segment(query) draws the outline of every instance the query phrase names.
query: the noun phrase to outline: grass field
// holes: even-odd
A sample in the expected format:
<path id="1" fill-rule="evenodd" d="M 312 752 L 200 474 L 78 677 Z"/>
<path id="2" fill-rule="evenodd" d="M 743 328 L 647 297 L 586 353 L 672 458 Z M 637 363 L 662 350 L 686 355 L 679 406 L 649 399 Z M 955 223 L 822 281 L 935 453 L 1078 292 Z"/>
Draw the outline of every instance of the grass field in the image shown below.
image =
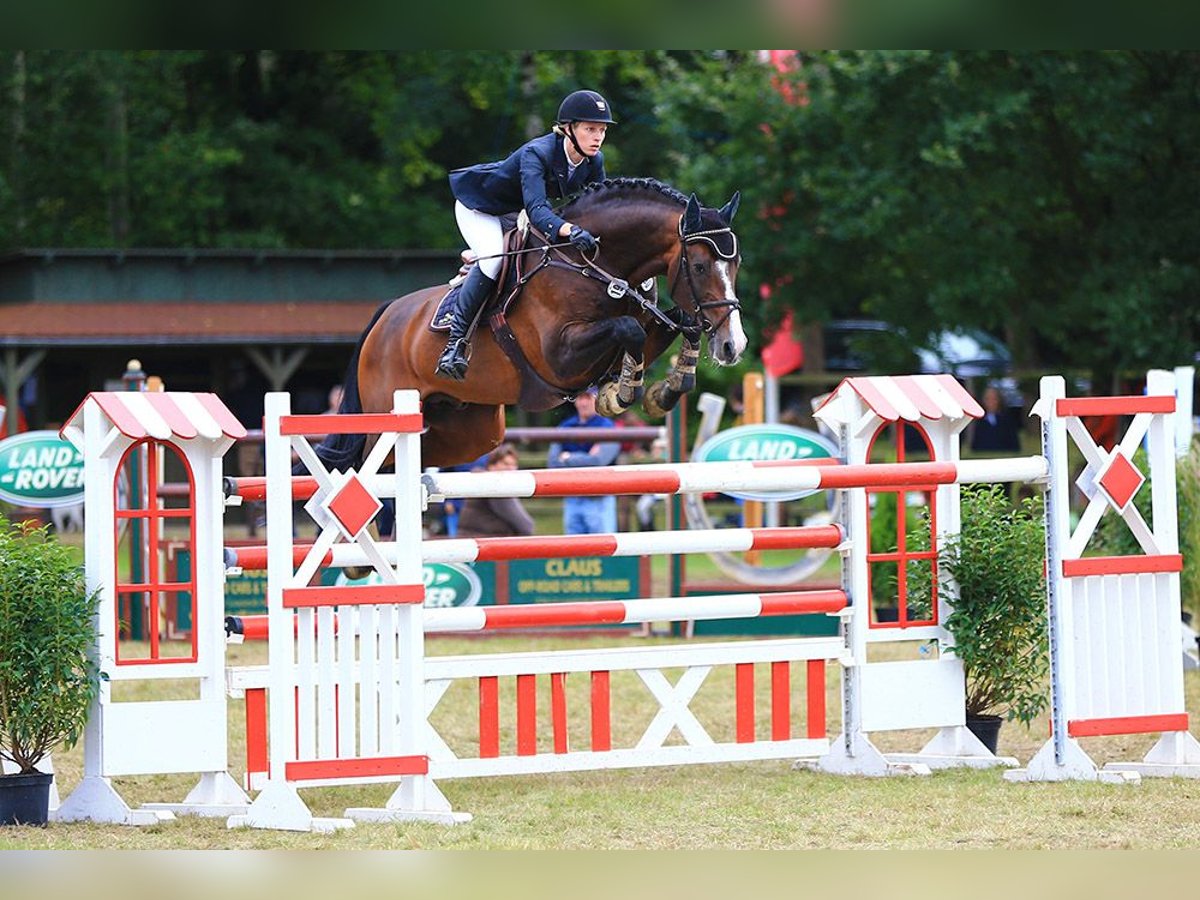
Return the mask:
<path id="1" fill-rule="evenodd" d="M 445 781 L 440 785 L 456 809 L 474 814 L 473 822 L 455 827 L 411 824 L 365 825 L 328 835 L 228 830 L 223 819 L 185 818 L 144 829 L 82 824 L 0 829 L 0 849 L 129 849 L 133 850 L 222 849 L 474 849 L 876 849 L 1200 849 L 1200 780 L 1146 779 L 1136 787 L 1078 783 L 1022 785 L 1005 783 L 999 771 L 955 771 L 883 780 L 835 777 L 794 768 L 789 761 Z M 430 638 L 430 655 L 540 650 L 670 642 L 674 638 L 530 637 L 505 636 L 471 639 Z M 339 816 L 348 806 L 383 806 L 393 787 L 311 788 L 302 795 L 317 816 Z M 195 782 L 195 776 L 145 776 L 114 779 L 116 787 L 129 804 L 182 799 Z M 731 720 L 732 677 L 717 670 L 694 705 L 711 711 L 704 723 L 718 739 Z M 445 733 L 471 736 L 476 714 L 469 688 L 457 684 L 438 713 L 437 727 Z M 1049 729 L 1044 717 L 1028 728 L 1006 722 L 1000 736 L 1000 753 L 1026 762 L 1045 741 Z M 1084 747 L 1099 762 L 1140 760 L 1155 738 L 1132 736 L 1085 740 Z M 240 781 L 245 769 L 244 716 L 240 702 L 230 702 L 230 771 Z M 81 778 L 82 752 L 78 747 L 55 755 L 59 792 L 65 798 Z M 644 724 L 656 706 L 633 676 L 614 688 L 635 711 L 628 720 Z M 873 736 L 882 750 L 918 750 L 932 732 L 899 732 Z M 837 667 L 831 667 L 827 690 L 828 730 L 835 736 L 841 720 Z M 1196 733 L 1200 719 L 1200 672 L 1186 675 L 1187 707 Z M 231 646 L 229 665 L 265 663 L 264 645 Z M 719 574 L 707 557 L 691 556 L 690 577 L 703 581 Z M 552 532 L 557 511 L 548 505 L 535 510 L 542 531 Z M 665 586 L 666 559 L 655 559 L 655 587 Z M 539 683 L 539 710 L 547 705 L 548 687 Z M 585 679 L 572 679 L 571 690 L 583 690 Z M 572 741 L 579 746 L 583 735 L 572 731 Z"/>
<path id="2" fill-rule="evenodd" d="M 0 849 L 544 849 L 991 848 L 1200 848 L 1200 780 L 1146 779 L 1136 787 L 1077 783 L 1024 785 L 1004 783 L 999 770 L 942 772 L 928 777 L 877 779 L 835 777 L 796 769 L 788 762 L 751 763 L 447 781 L 441 787 L 457 809 L 473 813 L 473 822 L 455 827 L 411 824 L 366 825 L 328 835 L 228 830 L 223 819 L 185 818 L 144 829 L 82 824 L 0 829 Z M 587 647 L 675 640 L 670 638 L 536 637 L 505 636 L 475 639 L 430 638 L 430 655 Z M 302 795 L 316 815 L 337 816 L 348 806 L 383 806 L 392 788 L 384 786 L 308 789 Z M 114 784 L 130 804 L 181 799 L 195 782 L 194 776 L 147 776 L 115 779 Z M 1083 744 L 1098 762 L 1140 759 L 1154 739 L 1149 736 L 1090 739 Z M 1044 718 L 1029 729 L 1007 722 L 1001 731 L 1000 752 L 1026 762 L 1046 738 Z M 477 715 L 468 689 L 439 709 L 438 730 L 470 732 Z M 728 720 L 732 678 L 716 670 L 694 705 L 714 704 L 713 720 Z M 230 704 L 231 771 L 239 780 L 245 768 L 242 705 Z M 82 755 L 79 747 L 55 756 L 60 792 L 65 797 L 81 777 Z M 875 736 L 882 750 L 919 749 L 928 732 L 899 732 Z M 642 717 L 650 716 L 653 702 L 632 678 L 613 702 L 643 703 Z M 264 645 L 231 646 L 230 665 L 265 662 Z M 1200 672 L 1187 675 L 1187 706 L 1194 722 L 1200 721 Z M 827 689 L 830 733 L 835 735 L 840 718 L 836 666 Z M 545 709 L 548 687 L 539 682 L 539 708 Z"/>

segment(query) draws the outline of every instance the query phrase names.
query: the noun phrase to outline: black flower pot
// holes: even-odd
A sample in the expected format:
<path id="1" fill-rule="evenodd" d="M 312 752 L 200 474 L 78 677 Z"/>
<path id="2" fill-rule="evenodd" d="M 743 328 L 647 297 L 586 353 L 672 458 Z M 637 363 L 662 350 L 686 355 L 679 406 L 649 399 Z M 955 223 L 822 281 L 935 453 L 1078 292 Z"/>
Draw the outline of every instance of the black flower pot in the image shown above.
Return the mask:
<path id="1" fill-rule="evenodd" d="M 967 715 L 966 720 L 966 726 L 987 748 L 991 753 L 996 754 L 997 750 L 999 733 L 1003 718 L 998 715 L 984 714 L 976 716 Z"/>
<path id="2" fill-rule="evenodd" d="M 54 776 L 35 771 L 31 773 L 0 776 L 0 826 L 11 825 L 28 825 L 45 827 L 48 817 L 49 795 Z"/>

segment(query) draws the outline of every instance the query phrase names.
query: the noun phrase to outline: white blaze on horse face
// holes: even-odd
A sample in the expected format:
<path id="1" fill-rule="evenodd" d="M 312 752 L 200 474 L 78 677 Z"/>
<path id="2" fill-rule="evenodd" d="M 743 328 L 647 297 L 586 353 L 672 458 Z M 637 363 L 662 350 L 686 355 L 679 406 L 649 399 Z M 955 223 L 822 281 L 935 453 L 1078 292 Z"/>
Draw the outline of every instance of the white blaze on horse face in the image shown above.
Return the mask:
<path id="1" fill-rule="evenodd" d="M 723 365 L 732 365 L 739 360 L 747 345 L 748 341 L 743 329 L 739 310 L 735 307 L 714 336 L 717 345 L 715 350 L 711 349 L 713 342 L 710 338 L 710 351 L 717 362 Z M 737 303 L 733 280 L 730 271 L 730 264 L 724 260 L 714 263 L 725 291 L 724 299 Z"/>

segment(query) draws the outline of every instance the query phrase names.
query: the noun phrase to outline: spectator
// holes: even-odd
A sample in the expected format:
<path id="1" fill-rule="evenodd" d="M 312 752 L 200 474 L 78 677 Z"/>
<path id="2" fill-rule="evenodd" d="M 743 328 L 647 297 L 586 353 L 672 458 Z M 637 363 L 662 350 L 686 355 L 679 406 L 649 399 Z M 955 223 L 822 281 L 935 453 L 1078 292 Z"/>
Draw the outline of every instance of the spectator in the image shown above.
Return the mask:
<path id="1" fill-rule="evenodd" d="M 622 435 L 618 457 L 618 463 L 623 465 L 651 461 L 652 457 L 648 442 L 631 440 Z M 635 498 L 628 495 L 617 496 L 618 526 L 621 532 L 633 531 L 632 522 L 634 516 Z M 619 415 L 614 422 L 619 434 L 621 429 L 644 427 L 648 424 L 631 408 Z"/>
<path id="2" fill-rule="evenodd" d="M 617 531 L 617 507 L 615 495 L 585 497 L 565 497 L 563 508 L 563 526 L 565 534 L 611 533 Z M 616 461 L 620 448 L 619 442 L 584 442 L 565 440 L 551 444 L 548 456 L 548 467 L 608 466 Z M 590 388 L 575 398 L 576 414 L 563 421 L 559 427 L 565 429 L 584 427 L 591 428 L 614 428 L 613 421 L 596 413 L 596 388 Z"/>
<path id="3" fill-rule="evenodd" d="M 432 533 L 449 538 L 458 537 L 460 518 L 466 501 L 461 498 L 448 498 L 438 506 L 429 508 L 433 516 Z M 488 453 L 481 456 L 470 463 L 444 467 L 441 471 L 454 472 L 483 471 L 487 466 L 488 461 L 492 454 Z M 515 449 L 505 443 L 511 449 L 515 457 Z"/>
<path id="4" fill-rule="evenodd" d="M 534 532 L 534 521 L 517 497 L 501 498 L 469 498 L 459 514 L 458 537 L 528 536 Z M 486 470 L 490 472 L 517 470 L 518 466 L 518 456 L 512 444 L 503 442 L 486 456 Z"/>
<path id="5" fill-rule="evenodd" d="M 655 529 L 654 516 L 654 509 L 658 501 L 665 499 L 669 495 L 648 493 L 639 496 L 636 502 L 636 514 L 639 531 L 649 531 Z M 653 461 L 664 462 L 668 460 L 669 448 L 666 439 L 660 438 L 653 441 L 651 449 L 651 457 Z"/>
<path id="6" fill-rule="evenodd" d="M 261 378 L 253 377 L 242 360 L 234 359 L 230 363 L 228 384 L 224 393 L 226 404 L 243 426 L 260 434 L 263 427 L 264 394 L 267 389 L 266 383 Z M 236 474 L 245 477 L 260 477 L 265 474 L 264 441 L 260 438 L 240 440 L 233 455 L 236 463 Z M 245 501 L 242 507 L 248 537 L 253 538 L 265 525 L 265 501 Z"/>
<path id="7" fill-rule="evenodd" d="M 1020 444 L 1018 427 L 1011 410 L 1004 405 L 1001 392 L 995 386 L 989 386 L 984 393 L 981 402 L 986 414 L 974 423 L 970 445 L 973 452 L 1019 452 Z"/>

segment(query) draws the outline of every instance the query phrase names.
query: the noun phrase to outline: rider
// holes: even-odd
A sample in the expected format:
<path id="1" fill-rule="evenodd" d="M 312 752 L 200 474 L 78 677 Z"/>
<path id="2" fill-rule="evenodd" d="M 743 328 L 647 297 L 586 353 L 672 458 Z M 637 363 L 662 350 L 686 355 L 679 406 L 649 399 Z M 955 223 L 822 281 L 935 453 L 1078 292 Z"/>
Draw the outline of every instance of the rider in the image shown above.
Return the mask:
<path id="1" fill-rule="evenodd" d="M 529 141 L 502 161 L 488 162 L 450 172 L 457 223 L 464 238 L 478 258 L 458 292 L 453 305 L 449 339 L 436 367 L 437 375 L 462 381 L 468 368 L 466 333 L 484 300 L 493 288 L 501 265 L 503 230 L 500 217 L 525 209 L 533 225 L 548 237 L 566 239 L 579 250 L 593 253 L 597 247 L 597 239 L 586 230 L 559 217 L 550 206 L 550 199 L 561 199 L 588 184 L 606 179 L 601 148 L 609 124 L 615 124 L 608 102 L 596 91 L 578 90 L 563 99 L 552 132 Z"/>

